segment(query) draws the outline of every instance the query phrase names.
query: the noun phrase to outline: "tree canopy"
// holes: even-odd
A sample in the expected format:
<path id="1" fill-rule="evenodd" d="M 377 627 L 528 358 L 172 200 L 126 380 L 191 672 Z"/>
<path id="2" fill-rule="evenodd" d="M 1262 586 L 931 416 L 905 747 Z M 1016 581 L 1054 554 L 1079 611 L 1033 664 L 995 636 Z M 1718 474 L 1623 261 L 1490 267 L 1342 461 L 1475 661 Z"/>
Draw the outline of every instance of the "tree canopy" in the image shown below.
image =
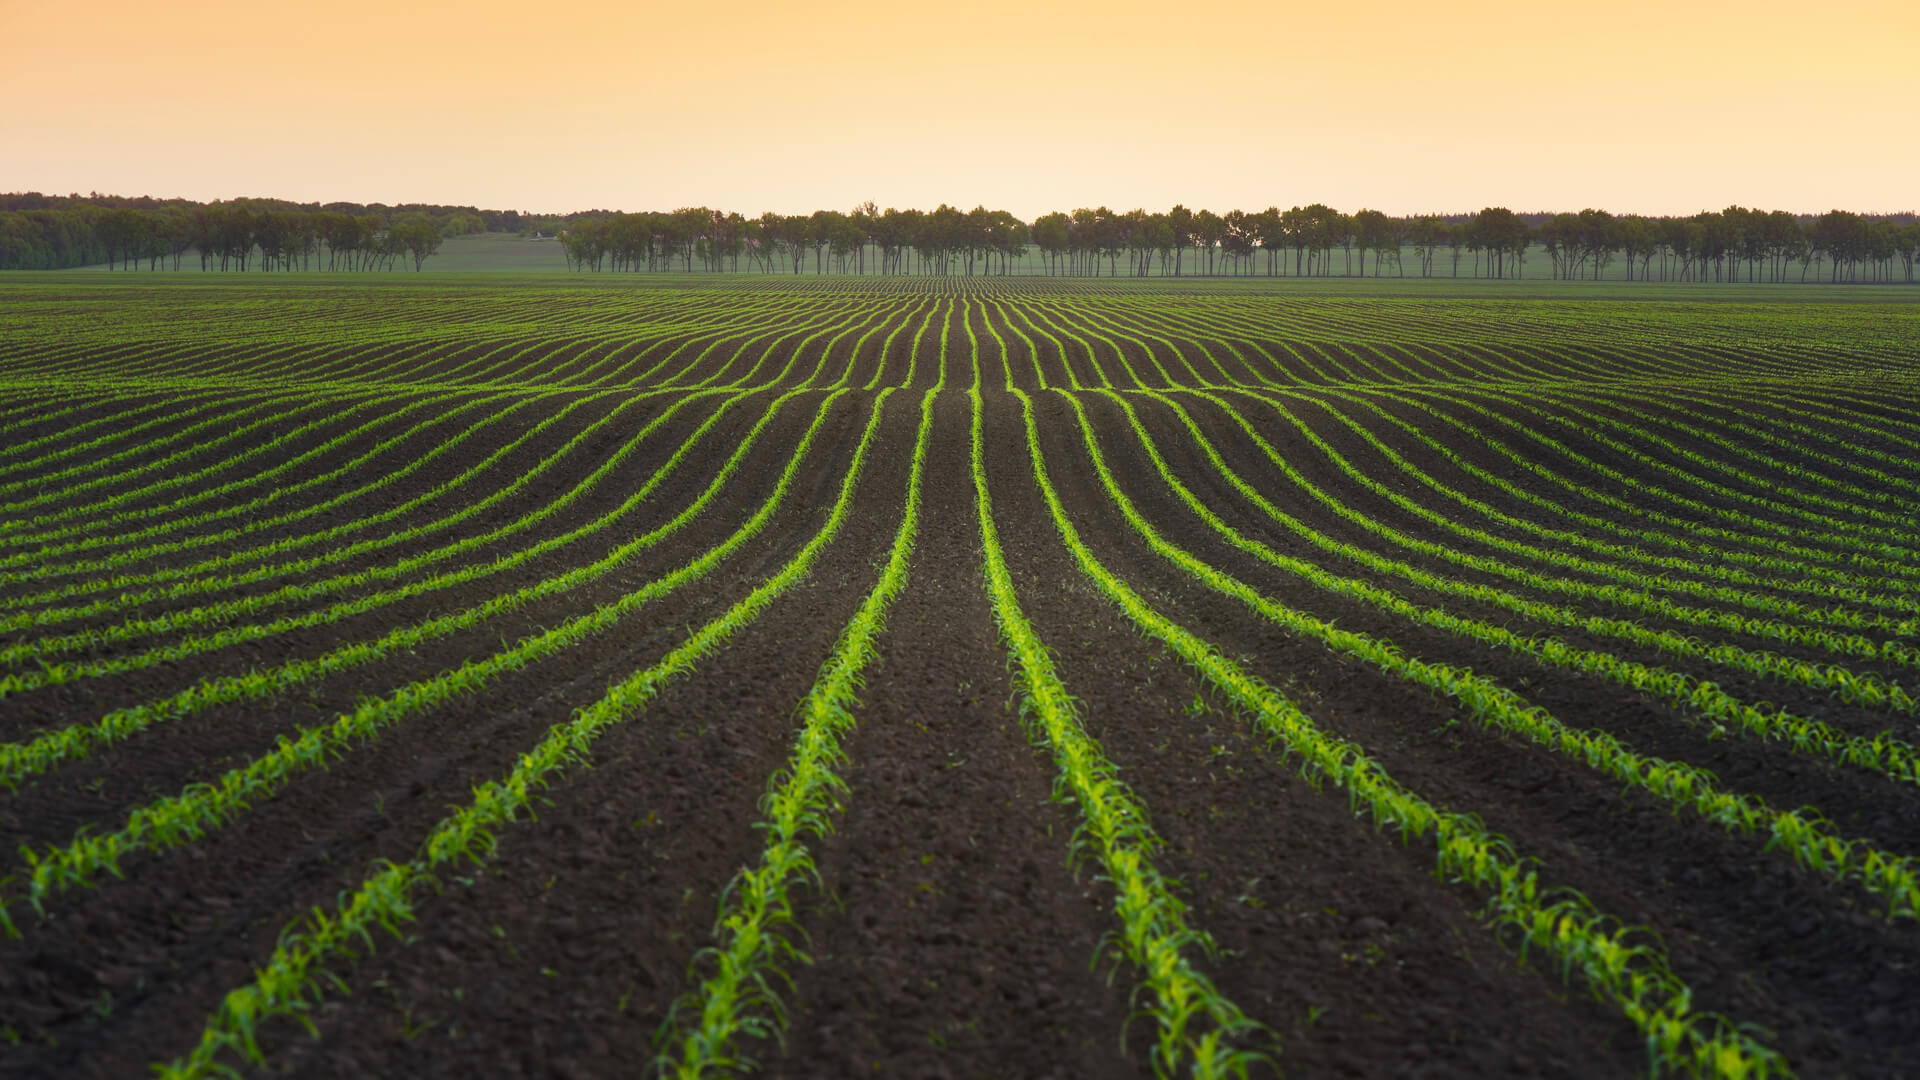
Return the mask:
<path id="1" fill-rule="evenodd" d="M 0 196 L 0 269 L 54 269 L 105 264 L 111 268 L 182 269 L 189 252 L 196 254 L 200 270 L 311 270 L 360 271 L 394 268 L 404 254 L 418 271 L 445 237 L 489 231 L 520 231 L 541 220 L 512 211 L 492 211 L 460 206 L 333 203 L 295 204 L 280 200 L 246 199 L 212 203 L 94 195 L 60 197 L 26 193 Z"/>
<path id="2" fill-rule="evenodd" d="M 1683 217 L 1619 216 L 1602 209 L 1530 214 L 1492 206 L 1473 214 L 1396 216 L 1365 207 L 1348 215 L 1323 203 L 1259 210 L 1075 208 L 1023 221 L 1007 211 L 940 205 L 929 211 L 877 207 L 871 200 L 844 211 L 758 215 L 698 207 L 629 213 L 601 210 L 549 216 L 441 205 L 295 204 L 273 199 L 210 203 L 94 195 L 56 197 L 29 194 L 0 196 L 0 269 L 51 269 L 100 264 L 122 269 L 182 269 L 191 252 L 201 270 L 421 270 L 447 237 L 487 231 L 551 233 L 569 268 L 589 272 L 719 272 L 977 275 L 1028 272 L 1077 276 L 1520 276 L 1530 256 L 1546 258 L 1554 278 L 1598 279 L 1618 261 L 1629 280 L 1716 282 L 1913 282 L 1920 230 L 1912 214 L 1872 216 L 1837 209 L 1817 216 L 1735 207 Z"/>

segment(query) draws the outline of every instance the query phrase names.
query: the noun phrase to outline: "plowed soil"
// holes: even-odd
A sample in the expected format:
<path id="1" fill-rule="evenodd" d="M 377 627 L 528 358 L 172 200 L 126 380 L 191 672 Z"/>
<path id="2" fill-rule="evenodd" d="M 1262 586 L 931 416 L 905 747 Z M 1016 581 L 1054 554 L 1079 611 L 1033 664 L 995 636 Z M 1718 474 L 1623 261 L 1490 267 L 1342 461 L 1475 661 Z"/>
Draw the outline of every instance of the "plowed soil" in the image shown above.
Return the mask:
<path id="1" fill-rule="evenodd" d="M 1481 895 L 1436 873 L 1432 842 L 1377 829 L 1128 620 L 1075 565 L 1040 494 L 1008 372 L 1035 396 L 1040 452 L 1072 523 L 1104 564 L 1153 606 L 1262 678 L 1438 807 L 1477 815 L 1541 873 L 1662 945 L 1698 1008 L 1752 1024 L 1805 1076 L 1920 1075 L 1920 938 L 1869 895 L 1529 742 L 1474 724 L 1457 704 L 1280 628 L 1154 553 L 1102 487 L 1069 404 L 1039 381 L 1157 387 L 1201 373 L 1297 385 L 1426 364 L 1440 380 L 1471 378 L 1490 361 L 1472 347 L 1417 341 L 1392 354 L 1330 340 L 1254 343 L 1257 324 L 1205 339 L 1200 307 L 1146 327 L 1061 317 L 1065 285 L 1013 318 L 1022 296 L 912 289 L 794 294 L 716 298 L 708 325 L 641 333 L 648 318 L 690 306 L 668 290 L 598 299 L 641 305 L 629 335 L 598 306 L 415 347 L 239 344 L 218 353 L 101 343 L 92 369 L 256 370 L 285 381 L 224 397 L 200 385 L 48 397 L 39 420 L 24 379 L 61 358 L 18 361 L 21 383 L 0 394 L 0 430 L 11 443 L 43 439 L 124 412 L 142 436 L 61 455 L 57 439 L 1 461 L 0 586 L 0 646 L 15 647 L 390 564 L 537 514 L 626 446 L 624 463 L 557 513 L 454 558 L 182 629 L 69 645 L 48 660 L 112 668 L 0 696 L 0 739 L 11 745 L 199 687 L 295 665 L 583 568 L 700 500 L 777 393 L 806 383 L 684 530 L 571 588 L 404 649 L 171 717 L 0 793 L 0 896 L 20 932 L 0 942 L 0 1076 L 125 1078 L 185 1055 L 226 993 L 246 983 L 308 911 L 329 910 L 385 860 L 409 860 L 438 821 L 613 684 L 652 664 L 783 567 L 825 525 L 872 409 L 882 416 L 844 527 L 803 581 L 557 775 L 484 861 L 443 866 L 405 923 L 333 958 L 302 1019 L 268 1019 L 246 1071 L 300 1077 L 630 1076 L 646 1072 L 703 972 L 728 887 L 764 846 L 761 799 L 792 753 L 799 704 L 883 567 L 905 502 L 922 390 L 936 386 L 918 540 L 864 680 L 829 831 L 810 840 L 817 875 L 797 885 L 792 960 L 768 978 L 784 1007 L 784 1037 L 741 1044 L 768 1077 L 1149 1077 L 1153 1022 L 1110 941 L 1117 930 L 1111 886 L 1071 842 L 1082 821 L 1019 704 L 1019 683 L 985 591 L 965 389 L 980 363 L 988 489 L 1019 599 L 1102 750 L 1150 813 L 1158 864 L 1211 942 L 1195 964 L 1264 1030 L 1256 1072 L 1302 1076 L 1617 1077 L 1646 1071 L 1645 1038 L 1616 1006 L 1488 924 Z M 1920 789 L 1759 740 L 1724 737 L 1674 705 L 1408 621 L 1288 574 L 1226 542 L 1173 496 L 1113 401 L 1078 391 L 1121 489 L 1166 539 L 1276 601 L 1510 687 L 1572 727 L 1608 732 L 1644 753 L 1694 763 L 1778 808 L 1812 806 L 1847 835 L 1902 854 L 1920 849 Z M 754 518 L 842 372 L 809 454 L 766 527 L 708 573 L 575 644 L 362 741 L 178 848 L 134 853 L 91 885 L 25 901 L 25 860 L 246 765 L 284 738 L 613 602 L 719 545 Z M 1381 578 L 1412 601 L 1678 671 L 1853 732 L 1915 736 L 1913 723 L 1823 692 L 1668 656 Z M 1349 400 L 1278 399 L 1353 463 L 1418 503 L 1466 519 L 1459 506 L 1403 475 L 1337 418 L 1350 417 L 1451 488 L 1557 528 L 1578 527 L 1481 482 Z M 1555 604 L 1565 598 L 1387 544 L 1287 481 L 1216 405 L 1181 399 L 1207 437 L 1262 494 L 1331 539 Z M 1169 408 L 1131 398 L 1171 468 L 1229 526 L 1284 554 L 1372 578 L 1277 526 L 1216 473 Z M 1267 405 L 1228 397 L 1313 484 L 1378 521 L 1482 558 L 1514 557 L 1440 532 L 1344 474 Z M 597 529 L 513 569 L 231 644 L 216 635 L 486 563 L 594 522 Z M 326 473 L 433 414 L 385 422 L 256 486 L 245 479 L 432 392 L 465 410 L 255 514 L 224 509 Z M 720 405 L 704 397 L 632 443 L 675 398 L 635 398 L 639 372 L 684 388 L 772 378 L 786 380 L 733 406 L 640 506 L 618 511 Z M 1426 414 L 1381 396 L 1382 407 L 1540 497 L 1603 513 Z M 252 434 L 151 471 L 192 424 L 233 413 L 218 432 L 283 409 L 282 431 L 330 414 L 333 422 L 287 443 Z M 235 491 L 178 512 L 155 482 L 257 444 L 262 453 L 209 474 Z M 1686 414 L 1589 406 L 1615 422 L 1765 423 L 1728 405 Z M 353 378 L 413 379 L 408 396 L 350 413 Z M 1566 441 L 1645 486 L 1682 481 L 1571 435 Z M 1690 448 L 1785 487 L 1794 473 L 1697 440 Z M 536 468 L 541 479 L 468 521 L 434 523 Z M 585 400 L 565 418 L 476 475 L 465 470 L 560 409 Z M 1904 412 L 1871 412 L 1884 471 Z M 355 531 L 356 519 L 437 492 L 397 522 Z M 1920 569 L 1886 576 L 1894 607 L 1920 590 Z M 346 494 L 354 497 L 283 525 L 249 524 Z M 185 598 L 115 596 L 149 586 L 191 581 Z M 1911 670 L 1818 655 L 1893 682 Z M 278 546 L 332 528 L 340 538 L 289 553 Z M 301 365 L 334 396 L 299 397 Z M 325 565 L 282 575 L 275 565 L 311 556 Z M 1725 639 L 1753 651 L 1779 647 L 1755 634 Z M 1545 446 L 1499 436 L 1570 469 Z M 96 604 L 34 625 L 31 613 Z M 457 452 L 434 448 L 472 425 Z"/>

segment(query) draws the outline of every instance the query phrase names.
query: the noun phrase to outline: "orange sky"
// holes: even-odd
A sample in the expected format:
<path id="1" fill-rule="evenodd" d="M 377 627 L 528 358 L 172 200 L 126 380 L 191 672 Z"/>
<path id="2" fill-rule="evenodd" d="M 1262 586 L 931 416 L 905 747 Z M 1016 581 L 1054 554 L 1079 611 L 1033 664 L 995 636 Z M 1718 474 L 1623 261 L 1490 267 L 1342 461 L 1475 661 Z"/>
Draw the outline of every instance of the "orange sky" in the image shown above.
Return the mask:
<path id="1" fill-rule="evenodd" d="M 1510 207 L 1683 213 L 1735 203 L 1800 211 L 1920 209 L 1920 0 L 1634 0 L 1581 4 L 1536 0 L 1361 0 L 1313 5 L 1202 0 L 1175 2 L 772 3 L 766 0 L 467 2 L 236 0 L 0 0 L 0 190 L 461 203 L 532 210 L 649 209 L 699 203 L 744 211 L 982 203 L 1028 216 L 1072 206 L 1256 208 L 1314 201 L 1400 213 Z"/>

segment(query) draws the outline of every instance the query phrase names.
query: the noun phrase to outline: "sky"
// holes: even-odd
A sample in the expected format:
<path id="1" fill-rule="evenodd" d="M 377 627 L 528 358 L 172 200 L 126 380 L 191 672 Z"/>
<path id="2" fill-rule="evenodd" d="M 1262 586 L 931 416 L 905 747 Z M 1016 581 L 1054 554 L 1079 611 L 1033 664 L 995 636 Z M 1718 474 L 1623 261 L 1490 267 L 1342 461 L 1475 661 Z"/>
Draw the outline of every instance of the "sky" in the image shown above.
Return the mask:
<path id="1" fill-rule="evenodd" d="M 406 0 L 0 0 L 0 190 L 453 204 L 543 212 L 705 205 L 744 212 L 982 204 L 1027 218 L 1072 207 L 1256 209 L 1313 202 L 1398 213 L 1605 208 L 1618 212 L 1689 213 L 1736 204 L 1799 212 L 1920 210 L 1920 0 L 1609 0 L 1345 0 L 1339 3 L 974 0 L 965 3 L 592 0 L 413 2 Z"/>

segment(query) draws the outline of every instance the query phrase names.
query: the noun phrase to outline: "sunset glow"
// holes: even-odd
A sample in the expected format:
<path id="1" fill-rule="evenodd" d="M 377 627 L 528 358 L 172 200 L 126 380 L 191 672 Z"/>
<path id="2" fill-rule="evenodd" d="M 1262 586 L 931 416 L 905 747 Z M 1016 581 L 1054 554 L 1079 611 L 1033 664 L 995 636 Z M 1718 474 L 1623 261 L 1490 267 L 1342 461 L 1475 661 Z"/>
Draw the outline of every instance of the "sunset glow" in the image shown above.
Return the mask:
<path id="1" fill-rule="evenodd" d="M 1404 0 L 1325 5 L 987 2 L 939 8 L 871 2 L 804 5 L 745 0 L 683 5 L 604 3 L 260 4 L 210 0 L 162 5 L 116 1 L 89 5 L 1 3 L 0 190 L 448 203 L 547 211 L 668 208 L 686 203 L 794 213 L 871 198 L 882 205 L 987 204 L 1027 217 L 1072 205 L 1257 207 L 1317 200 L 1402 214 L 1510 205 L 1683 214 L 1737 203 L 1794 210 L 1900 211 L 1918 206 L 1914 55 L 1920 44 L 1920 5 L 1907 0 L 1845 0 L 1816 7 L 1777 0 L 1554 5 L 1498 0 L 1440 5 Z"/>

